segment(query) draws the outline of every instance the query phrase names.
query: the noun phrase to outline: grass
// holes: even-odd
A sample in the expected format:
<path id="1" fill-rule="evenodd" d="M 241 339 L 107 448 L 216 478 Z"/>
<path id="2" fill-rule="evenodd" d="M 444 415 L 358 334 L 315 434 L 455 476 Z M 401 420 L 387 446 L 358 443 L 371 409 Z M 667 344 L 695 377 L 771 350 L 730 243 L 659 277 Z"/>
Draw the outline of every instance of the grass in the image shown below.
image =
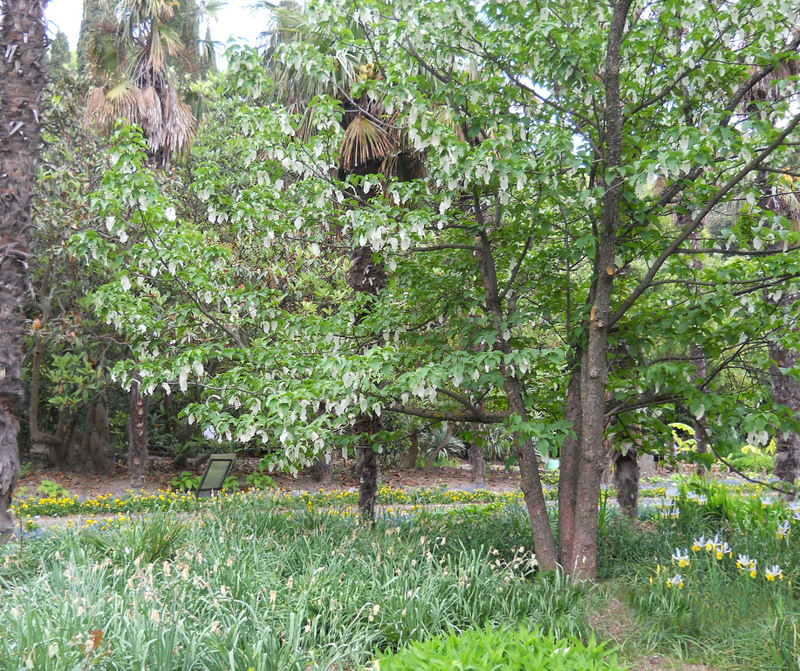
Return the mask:
<path id="1" fill-rule="evenodd" d="M 476 529 L 473 523 L 444 525 L 434 515 L 421 520 L 388 519 L 371 528 L 351 517 L 326 510 L 286 509 L 272 500 L 234 497 L 210 504 L 189 520 L 160 512 L 101 534 L 94 530 L 48 534 L 33 542 L 7 546 L 0 565 L 0 585 L 4 604 L 0 634 L 0 668 L 15 668 L 30 662 L 38 669 L 82 668 L 95 662 L 103 669 L 255 668 L 260 669 L 363 668 L 376 654 L 453 631 L 462 632 L 482 627 L 545 628 L 555 636 L 589 636 L 588 617 L 591 594 L 583 587 L 536 575 L 534 555 L 526 547 L 485 547 L 479 539 L 491 537 L 495 519 L 486 515 Z"/>
<path id="2" fill-rule="evenodd" d="M 715 669 L 798 669 L 800 606 L 800 509 L 752 488 L 731 489 L 701 480 L 686 479 L 663 491 L 671 499 L 634 523 L 607 507 L 603 514 L 599 555 L 600 587 L 574 584 L 562 577 L 539 575 L 529 544 L 530 531 L 520 496 L 432 489 L 417 492 L 381 491 L 384 500 L 392 500 L 374 527 L 361 525 L 346 493 L 332 492 L 296 497 L 263 493 L 235 494 L 189 506 L 179 496 L 155 495 L 156 510 L 141 520 L 119 518 L 11 543 L 0 551 L 0 587 L 4 606 L 0 613 L 0 668 L 149 668 L 362 669 L 380 657 L 437 639 L 443 645 L 481 646 L 470 632 L 520 632 L 519 636 L 591 642 L 590 616 L 604 598 L 614 598 L 630 615 L 623 660 L 635 666 L 637 656 L 654 653 L 711 664 Z M 750 571 L 740 554 L 756 560 L 756 577 Z M 769 581 L 766 569 L 777 565 L 781 573 Z"/>

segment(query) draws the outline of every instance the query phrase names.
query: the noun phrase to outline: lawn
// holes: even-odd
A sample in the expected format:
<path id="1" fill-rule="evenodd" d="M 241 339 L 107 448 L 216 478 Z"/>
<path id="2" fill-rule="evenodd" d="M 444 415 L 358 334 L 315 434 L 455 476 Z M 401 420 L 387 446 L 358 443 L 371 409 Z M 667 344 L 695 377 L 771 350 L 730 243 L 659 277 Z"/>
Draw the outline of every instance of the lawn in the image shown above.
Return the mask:
<path id="1" fill-rule="evenodd" d="M 161 500 L 145 518 L 103 521 L 79 528 L 30 533 L 0 549 L 0 586 L 3 602 L 0 631 L 0 668 L 69 669 L 437 669 L 464 668 L 601 670 L 633 667 L 645 655 L 663 653 L 679 663 L 702 662 L 716 669 L 798 669 L 798 645 L 800 544 L 794 531 L 800 510 L 763 492 L 735 491 L 699 481 L 684 481 L 666 492 L 670 499 L 633 524 L 605 506 L 601 511 L 600 582 L 594 586 L 571 584 L 562 577 L 539 575 L 529 544 L 529 530 L 520 498 L 510 495 L 483 500 L 477 495 L 436 510 L 434 496 L 394 504 L 373 527 L 359 523 L 344 496 L 274 497 L 258 493 L 232 495 L 191 510 L 179 500 L 172 511 Z M 623 609 L 630 623 L 621 634 L 603 620 L 610 602 Z"/>

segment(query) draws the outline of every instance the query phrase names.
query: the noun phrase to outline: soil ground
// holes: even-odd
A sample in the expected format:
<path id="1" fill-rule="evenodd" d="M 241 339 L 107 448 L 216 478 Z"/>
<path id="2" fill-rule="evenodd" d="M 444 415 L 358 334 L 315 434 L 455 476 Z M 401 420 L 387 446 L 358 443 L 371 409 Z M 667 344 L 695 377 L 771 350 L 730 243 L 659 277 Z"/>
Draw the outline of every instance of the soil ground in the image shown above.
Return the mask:
<path id="1" fill-rule="evenodd" d="M 71 495 L 78 495 L 83 499 L 105 494 L 122 495 L 131 488 L 125 465 L 118 463 L 112 473 L 100 475 L 75 471 L 58 471 L 33 461 L 30 469 L 20 481 L 17 492 L 18 497 L 34 496 L 44 480 L 48 480 L 56 483 L 67 490 Z M 401 489 L 422 488 L 444 486 L 450 489 L 471 489 L 477 486 L 472 480 L 472 475 L 469 465 L 456 468 L 424 468 L 405 470 L 394 468 L 380 469 L 380 485 Z M 146 491 L 170 489 L 170 480 L 181 472 L 169 458 L 153 457 L 148 462 Z M 482 487 L 497 492 L 513 491 L 519 487 L 519 474 L 501 467 L 488 468 L 486 482 Z M 278 472 L 271 475 L 279 487 L 287 492 L 318 491 L 323 486 L 306 473 L 301 472 L 296 478 Z M 358 488 L 358 476 L 352 473 L 353 462 L 335 464 L 331 485 L 324 486 L 328 490 Z M 236 461 L 232 475 L 237 476 L 244 487 L 247 475 L 255 471 L 259 459 L 241 458 Z"/>

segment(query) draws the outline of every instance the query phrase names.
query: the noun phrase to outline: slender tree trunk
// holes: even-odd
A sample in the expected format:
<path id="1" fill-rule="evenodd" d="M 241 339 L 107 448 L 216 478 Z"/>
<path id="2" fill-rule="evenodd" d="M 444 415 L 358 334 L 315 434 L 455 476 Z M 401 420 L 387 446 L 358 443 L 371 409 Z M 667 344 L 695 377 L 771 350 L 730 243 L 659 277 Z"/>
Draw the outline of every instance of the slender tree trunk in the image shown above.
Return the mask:
<path id="1" fill-rule="evenodd" d="M 617 490 L 617 499 L 622 513 L 631 518 L 638 518 L 639 485 L 640 471 L 638 461 L 637 449 L 633 445 L 624 453 L 617 447 L 613 448 L 612 458 L 614 470 L 614 483 Z"/>
<path id="2" fill-rule="evenodd" d="M 798 352 L 785 348 L 780 342 L 770 343 L 769 353 L 772 363 L 770 367 L 770 377 L 772 397 L 773 401 L 787 407 L 796 417 L 800 417 L 800 384 L 793 376 L 782 373 L 781 369 L 794 369 L 798 364 Z M 800 473 L 800 437 L 795 431 L 777 432 L 776 438 L 776 449 L 774 467 L 774 474 L 782 481 L 791 483 L 795 481 Z M 787 296 L 787 301 L 795 302 L 798 296 Z"/>
<path id="3" fill-rule="evenodd" d="M 486 471 L 485 454 L 484 449 L 476 442 L 474 441 L 469 444 L 468 453 L 469 461 L 472 467 L 472 482 L 481 485 L 485 485 L 485 475 Z"/>
<path id="4" fill-rule="evenodd" d="M 523 492 L 531 526 L 534 548 L 540 568 L 545 571 L 557 570 L 557 556 L 554 536 L 551 528 L 540 476 L 538 454 L 533 440 L 524 438 L 519 432 L 514 432 L 514 441 L 517 451 L 520 469 L 520 485 Z M 514 297 L 509 302 L 508 314 L 504 314 L 503 300 L 500 293 L 496 267 L 489 235 L 486 229 L 482 206 L 479 197 L 474 195 L 477 222 L 481 227 L 479 235 L 480 244 L 479 265 L 487 307 L 494 320 L 494 327 L 501 333 L 501 325 L 506 317 L 510 322 L 514 309 Z M 508 366 L 502 365 L 506 398 L 511 412 L 519 416 L 521 422 L 528 422 L 528 413 L 521 382 L 516 372 Z M 513 353 L 509 339 L 500 336 L 493 346 L 505 356 Z"/>
<path id="5" fill-rule="evenodd" d="M 44 11 L 46 0 L 4 0 L 2 6 L 2 24 L 0 31 L 0 115 L 0 220 L 0 532 L 11 528 L 12 520 L 9 510 L 20 469 L 18 439 L 20 425 L 18 414 L 23 401 L 22 350 L 24 339 L 24 307 L 29 289 L 27 230 L 30 223 L 32 202 L 36 181 L 37 157 L 40 141 L 41 99 L 45 82 L 44 63 L 46 45 Z"/>
<path id="6" fill-rule="evenodd" d="M 330 486 L 333 467 L 332 461 L 328 461 L 322 454 L 310 468 L 310 472 L 314 480 L 324 486 Z"/>
<path id="7" fill-rule="evenodd" d="M 146 483 L 146 471 L 148 456 L 147 425 L 148 397 L 142 394 L 140 381 L 136 378 L 131 387 L 130 395 L 129 442 L 128 467 L 132 488 L 143 488 Z"/>
<path id="8" fill-rule="evenodd" d="M 377 455 L 373 447 L 372 437 L 382 429 L 380 418 L 372 413 L 362 413 L 358 418 L 353 429 L 361 436 L 361 443 L 359 449 L 359 475 L 360 479 L 359 496 L 359 509 L 362 516 L 365 520 L 374 521 L 375 507 L 378 488 L 378 477 L 379 473 Z"/>
<path id="9" fill-rule="evenodd" d="M 427 467 L 431 467 L 435 462 L 447 444 L 449 442 L 453 432 L 452 424 L 448 423 L 448 424 L 442 439 L 437 447 L 433 451 L 429 457 L 426 464 Z"/>
<path id="10" fill-rule="evenodd" d="M 408 452 L 404 456 L 402 464 L 402 468 L 408 470 L 416 468 L 416 460 L 419 454 L 419 431 L 414 431 L 410 437 L 410 447 Z"/>
<path id="11" fill-rule="evenodd" d="M 608 372 L 608 335 L 615 270 L 616 236 L 623 182 L 622 177 L 611 172 L 622 162 L 623 130 L 622 104 L 620 91 L 621 46 L 631 0 L 619 0 L 615 5 L 608 38 L 604 79 L 606 93 L 605 136 L 605 154 L 601 183 L 605 188 L 603 200 L 603 214 L 596 245 L 594 294 L 590 312 L 587 346 L 581 366 L 581 457 L 579 461 L 578 486 L 575 525 L 573 565 L 563 567 L 572 577 L 593 579 L 596 575 L 597 552 L 598 512 L 600 496 L 600 483 L 605 460 L 603 440 L 605 425 L 605 401 Z M 613 174 L 611 182 L 606 184 L 603 174 Z"/>
<path id="12" fill-rule="evenodd" d="M 691 349 L 691 353 L 695 360 L 695 370 L 693 376 L 696 385 L 701 385 L 704 381 L 707 375 L 707 362 L 704 351 L 699 343 L 695 343 Z M 703 419 L 694 419 L 696 450 L 698 454 L 707 454 L 708 450 L 708 446 L 705 438 L 707 434 L 703 427 L 699 426 Z M 703 269 L 704 265 L 699 254 L 693 255 L 692 266 L 698 275 L 698 282 L 701 278 L 699 276 Z M 700 228 L 691 235 L 691 243 L 692 249 L 696 251 L 701 248 L 701 241 Z M 706 473 L 706 467 L 701 463 L 697 463 L 696 470 L 697 475 L 703 477 Z"/>
<path id="13" fill-rule="evenodd" d="M 694 375 L 695 383 L 699 385 L 706 378 L 707 372 L 707 364 L 704 352 L 700 346 L 694 345 L 692 349 L 692 354 L 696 360 L 696 365 Z M 699 454 L 708 454 L 708 445 L 706 439 L 707 433 L 701 425 L 703 420 L 694 418 L 692 422 L 695 429 L 696 452 Z M 702 477 L 706 475 L 707 469 L 701 462 L 696 465 L 696 471 L 697 475 Z"/>
<path id="14" fill-rule="evenodd" d="M 577 508 L 578 470 L 580 460 L 581 432 L 581 379 L 580 368 L 576 367 L 571 373 L 568 385 L 565 418 L 572 426 L 572 433 L 566 437 L 561 446 L 559 474 L 558 497 L 559 521 L 559 562 L 562 567 L 574 566 L 575 513 Z"/>
<path id="15" fill-rule="evenodd" d="M 796 367 L 800 358 L 800 352 L 789 348 L 780 340 L 771 340 L 768 347 L 771 363 L 769 371 L 772 398 L 773 402 L 785 406 L 795 419 L 800 418 L 800 383 L 791 375 L 781 372 Z M 794 483 L 800 476 L 800 435 L 793 431 L 779 431 L 775 437 L 776 449 L 774 464 L 774 473 L 782 482 Z M 757 180 L 763 191 L 763 195 L 759 202 L 761 208 L 790 216 L 789 208 L 781 195 L 777 195 L 768 181 L 766 172 L 760 171 Z M 766 297 L 781 313 L 785 313 L 800 302 L 800 293 L 786 291 L 778 298 Z M 793 321 L 792 329 L 797 331 L 798 325 Z M 774 248 L 778 248 L 784 243 L 778 242 Z"/>

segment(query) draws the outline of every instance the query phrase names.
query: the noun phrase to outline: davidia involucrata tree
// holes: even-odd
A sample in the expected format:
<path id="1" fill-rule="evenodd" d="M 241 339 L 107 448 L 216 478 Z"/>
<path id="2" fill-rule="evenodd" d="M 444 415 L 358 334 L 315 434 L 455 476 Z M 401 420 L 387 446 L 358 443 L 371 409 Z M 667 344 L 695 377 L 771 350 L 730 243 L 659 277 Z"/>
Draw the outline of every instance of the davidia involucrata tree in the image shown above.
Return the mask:
<path id="1" fill-rule="evenodd" d="M 780 173 L 797 170 L 796 80 L 783 65 L 798 58 L 797 6 L 791 2 L 570 2 L 404 2 L 314 2 L 306 20 L 323 40 L 287 40 L 274 55 L 285 67 L 320 83 L 314 105 L 301 110 L 278 103 L 277 86 L 255 51 L 237 50 L 216 89 L 207 122 L 198 139 L 188 188 L 195 199 L 171 199 L 142 165 L 141 141 L 124 128 L 93 211 L 107 222 L 109 236 L 82 236 L 73 247 L 114 270 L 115 278 L 94 295 L 95 308 L 131 340 L 136 357 L 117 370 L 123 382 L 139 375 L 145 388 L 197 385 L 204 389 L 204 400 L 189 409 L 190 420 L 213 424 L 229 439 L 267 442 L 275 463 L 296 467 L 348 442 L 359 415 L 403 412 L 440 421 L 505 422 L 514 437 L 539 565 L 586 577 L 595 575 L 600 476 L 606 460 L 604 439 L 648 449 L 669 443 L 674 420 L 701 421 L 711 446 L 731 424 L 763 444 L 777 431 L 796 431 L 796 420 L 769 399 L 770 342 L 796 347 L 796 307 L 776 300 L 775 293 L 796 291 L 798 235 L 788 210 L 763 206 L 765 189 L 786 188 Z M 341 175 L 344 115 L 361 113 L 391 132 L 380 155 L 392 162 L 413 151 L 423 158 L 424 170 L 404 180 L 390 172 Z M 374 295 L 347 290 L 347 252 L 368 245 L 388 273 L 387 285 Z M 538 474 L 541 455 L 561 456 L 558 534 L 552 533 Z M 351 61 L 363 64 L 344 91 L 330 93 Z M 767 80 L 775 95 L 752 95 Z"/>

